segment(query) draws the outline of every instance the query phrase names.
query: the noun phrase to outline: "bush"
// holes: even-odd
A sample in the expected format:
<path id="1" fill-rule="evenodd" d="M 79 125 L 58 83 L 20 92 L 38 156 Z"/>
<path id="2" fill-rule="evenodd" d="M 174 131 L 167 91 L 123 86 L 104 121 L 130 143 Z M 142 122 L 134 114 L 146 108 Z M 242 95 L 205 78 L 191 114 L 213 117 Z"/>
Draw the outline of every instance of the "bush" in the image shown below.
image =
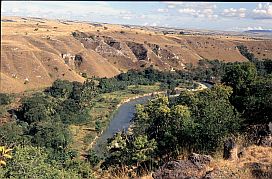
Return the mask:
<path id="1" fill-rule="evenodd" d="M 83 72 L 85 73 L 82 73 L 82 77 L 87 78 L 88 78 L 87 73 Z"/>
<path id="2" fill-rule="evenodd" d="M 71 135 L 69 130 L 66 125 L 63 124 L 58 122 L 53 122 L 49 121 L 51 122 L 43 122 L 36 124 L 35 125 L 31 127 L 30 134 L 31 135 L 33 136 L 32 143 L 38 146 L 56 149 L 56 150 L 66 148 L 71 141 Z"/>
<path id="3" fill-rule="evenodd" d="M 7 146 L 15 145 L 24 144 L 30 143 L 30 138 L 24 134 L 27 132 L 27 126 L 25 126 L 17 124 L 17 122 L 13 121 L 11 122 L 9 122 L 2 125 L 0 125 L 0 145 Z"/>
<path id="4" fill-rule="evenodd" d="M 22 178 L 20 177 L 29 178 L 39 178 L 43 179 L 54 178 L 81 178 L 77 171 L 76 170 L 64 169 L 60 165 L 54 164 L 50 164 L 46 161 L 48 161 L 48 154 L 46 149 L 44 148 L 35 147 L 31 146 L 16 146 L 13 151 L 14 151 L 13 158 L 8 162 L 6 167 L 1 170 L 0 169 L 0 173 L 5 177 L 3 178 Z"/>
<path id="5" fill-rule="evenodd" d="M 0 93 L 0 105 L 7 105 L 11 103 L 12 99 L 13 98 L 9 95 L 4 93 Z"/>
<path id="6" fill-rule="evenodd" d="M 140 105 L 137 107 L 137 111 L 134 118 L 135 126 L 133 130 L 135 135 L 140 135 L 145 134 L 148 136 L 148 140 L 155 139 L 158 145 L 157 153 L 159 156 L 170 155 L 178 155 L 178 151 L 182 148 L 202 152 L 214 152 L 221 143 L 222 139 L 227 136 L 238 131 L 241 123 L 239 114 L 231 104 L 229 100 L 232 93 L 231 87 L 221 86 L 216 86 L 209 90 L 209 89 L 196 93 L 183 92 L 174 103 L 170 104 L 167 97 L 160 97 L 151 101 L 146 106 Z"/>
<path id="7" fill-rule="evenodd" d="M 52 96 L 58 98 L 69 98 L 72 92 L 73 88 L 73 87 L 72 83 L 67 80 L 59 80 L 59 79 L 55 81 L 54 82 L 51 87 L 46 91 Z"/>
<path id="8" fill-rule="evenodd" d="M 101 122 L 102 121 L 96 121 L 95 124 L 95 130 L 99 133 L 100 133 L 102 129 Z"/>
<path id="9" fill-rule="evenodd" d="M 97 165 L 100 161 L 101 159 L 96 155 L 95 150 L 94 152 L 91 148 L 87 153 L 87 160 L 91 165 L 93 167 Z"/>
<path id="10" fill-rule="evenodd" d="M 57 112 L 55 110 L 58 104 L 57 103 L 55 99 L 49 96 L 43 94 L 37 93 L 32 96 L 33 97 L 24 98 L 22 101 L 21 113 L 22 113 L 24 118 L 21 120 L 23 120 L 29 123 L 37 122 L 42 121 L 46 121 L 50 119 L 52 115 L 53 115 Z"/>

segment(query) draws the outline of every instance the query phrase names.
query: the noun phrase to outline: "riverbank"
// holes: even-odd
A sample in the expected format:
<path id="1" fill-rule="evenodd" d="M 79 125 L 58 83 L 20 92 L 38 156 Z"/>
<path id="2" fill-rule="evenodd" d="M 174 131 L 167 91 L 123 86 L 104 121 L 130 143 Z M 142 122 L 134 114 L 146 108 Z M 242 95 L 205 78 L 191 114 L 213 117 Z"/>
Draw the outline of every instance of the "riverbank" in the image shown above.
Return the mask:
<path id="1" fill-rule="evenodd" d="M 114 119 L 116 113 L 122 105 L 123 105 L 130 102 L 138 99 L 147 97 L 155 95 L 163 94 L 166 92 L 164 91 L 156 91 L 158 92 L 153 92 L 140 95 L 139 95 L 132 97 L 131 97 L 124 99 L 118 104 L 113 112 L 113 113 L 110 118 L 111 119 L 110 121 L 111 123 Z M 107 129 L 111 126 L 108 126 L 104 131 L 103 129 L 101 133 L 100 131 L 100 134 L 96 136 L 92 143 L 88 146 L 87 150 L 88 150 L 94 147 L 94 145 L 96 145 L 97 140 L 102 136 L 105 130 L 109 130 Z M 118 116 L 117 117 L 118 119 Z"/>
<path id="2" fill-rule="evenodd" d="M 149 98 L 147 98 L 147 97 L 159 94 L 164 94 L 167 92 L 165 91 L 158 91 L 156 92 L 148 93 L 127 98 L 122 100 L 116 107 L 111 118 L 109 119 L 111 119 L 110 123 L 105 132 L 104 131 L 100 137 L 96 138 L 94 144 L 93 142 L 91 146 L 95 145 L 95 151 L 97 151 L 97 153 L 101 153 L 101 150 L 105 148 L 105 144 L 107 141 L 107 139 L 113 137 L 114 134 L 119 131 L 123 130 L 127 130 L 131 124 L 131 119 L 133 118 L 135 111 L 136 113 L 135 105 L 138 104 L 142 104 L 146 103 Z M 207 86 L 198 82 L 194 82 L 198 85 L 196 89 L 186 90 L 191 91 L 198 91 L 202 90 L 207 89 Z M 180 95 L 178 94 L 174 95 L 170 95 L 169 97 L 176 97 Z M 100 139 L 99 140 L 98 144 L 96 144 L 97 139 Z M 140 99 L 142 100 L 137 100 Z"/>
<path id="3" fill-rule="evenodd" d="M 83 125 L 79 126 L 74 125 L 70 127 L 74 137 L 74 140 L 72 148 L 79 152 L 80 156 L 86 155 L 86 152 L 95 146 L 98 139 L 102 136 L 104 132 L 110 128 L 111 123 L 116 123 L 114 127 L 120 129 L 124 127 L 124 124 L 118 122 L 112 122 L 114 118 L 119 111 L 120 107 L 124 105 L 134 101 L 138 99 L 147 97 L 152 95 L 161 94 L 165 93 L 165 91 L 160 91 L 159 84 L 151 86 L 140 85 L 136 86 L 129 86 L 127 90 L 117 91 L 109 93 L 102 94 L 94 99 L 94 104 L 90 112 L 91 116 L 92 117 L 88 123 Z M 134 110 L 134 106 L 129 104 L 127 109 L 122 110 L 124 114 L 116 117 L 121 118 L 127 126 L 129 122 L 133 116 Z M 199 83 L 198 88 L 190 91 L 202 90 L 207 88 L 204 84 Z M 97 121 L 100 125 L 100 131 L 95 128 Z M 124 115 L 129 115 L 128 116 L 129 120 L 124 119 Z M 174 97 L 180 95 L 178 94 L 174 95 L 169 96 Z M 138 94 L 134 94 L 136 90 Z"/>
<path id="4" fill-rule="evenodd" d="M 71 146 L 75 151 L 78 151 L 80 156 L 84 155 L 87 151 L 93 147 L 96 140 L 109 125 L 112 118 L 122 104 L 130 102 L 131 100 L 150 95 L 154 92 L 156 93 L 159 92 L 159 83 L 154 85 L 150 85 L 148 86 L 144 85 L 130 86 L 125 90 L 112 92 L 110 93 L 105 93 L 98 96 L 93 99 L 93 106 L 90 110 L 90 114 L 91 116 L 90 121 L 82 125 L 70 125 L 70 129 L 74 137 L 74 141 Z M 98 122 L 100 126 L 100 130 L 96 130 L 96 122 Z M 134 94 L 136 90 L 138 94 Z"/>
<path id="5" fill-rule="evenodd" d="M 156 95 L 159 94 L 166 94 L 166 91 L 158 91 L 156 92 L 143 94 L 132 97 L 125 99 L 124 99 L 117 105 L 113 115 L 112 114 L 111 120 L 108 127 L 107 128 L 102 134 L 99 138 L 97 138 L 96 139 L 94 143 L 92 143 L 92 148 L 94 144 L 95 145 L 93 149 L 102 157 L 104 152 L 105 154 L 106 142 L 107 144 L 107 139 L 113 137 L 116 132 L 124 130 L 127 130 L 131 124 L 131 120 L 134 116 L 134 114 L 136 111 L 135 105 L 138 104 L 143 104 L 147 102 L 150 98 L 150 96 Z M 198 84 L 196 89 L 188 90 L 191 91 L 198 91 L 206 89 L 207 87 L 206 85 L 196 82 L 194 82 Z M 178 94 L 174 95 L 169 95 L 169 97 L 176 97 L 180 95 Z M 97 139 L 99 140 L 96 144 Z"/>

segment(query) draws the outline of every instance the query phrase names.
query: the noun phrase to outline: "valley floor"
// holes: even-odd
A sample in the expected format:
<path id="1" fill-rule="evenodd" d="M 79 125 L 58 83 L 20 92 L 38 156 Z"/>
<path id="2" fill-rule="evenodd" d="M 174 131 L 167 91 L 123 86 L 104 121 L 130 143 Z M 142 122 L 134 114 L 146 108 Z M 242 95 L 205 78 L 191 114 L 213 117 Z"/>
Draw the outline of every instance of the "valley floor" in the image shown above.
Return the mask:
<path id="1" fill-rule="evenodd" d="M 159 91 L 159 84 L 147 86 L 143 85 L 134 86 L 136 85 L 129 86 L 127 90 L 118 91 L 109 93 L 102 94 L 98 96 L 94 99 L 94 105 L 91 110 L 91 118 L 89 122 L 83 125 L 70 125 L 70 128 L 74 137 L 74 141 L 71 146 L 74 149 L 79 152 L 81 156 L 85 154 L 88 150 L 92 148 L 94 143 L 98 136 L 102 134 L 102 133 L 107 127 L 112 117 L 120 104 L 124 102 L 129 100 L 129 99 L 141 96 L 145 94 Z M 100 121 L 102 125 L 100 134 L 94 128 L 96 121 Z M 137 94 L 133 94 L 131 90 L 137 90 Z"/>

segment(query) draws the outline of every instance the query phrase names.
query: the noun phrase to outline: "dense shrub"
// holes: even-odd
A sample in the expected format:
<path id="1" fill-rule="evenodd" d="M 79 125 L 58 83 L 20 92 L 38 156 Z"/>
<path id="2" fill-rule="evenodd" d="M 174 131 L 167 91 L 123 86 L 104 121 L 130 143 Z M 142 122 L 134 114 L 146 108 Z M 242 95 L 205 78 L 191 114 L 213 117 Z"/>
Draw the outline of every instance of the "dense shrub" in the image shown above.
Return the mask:
<path id="1" fill-rule="evenodd" d="M 62 98 L 66 98 L 70 97 L 71 94 L 73 89 L 73 84 L 67 80 L 61 80 L 57 79 L 59 80 L 54 81 L 52 85 L 48 90 L 49 94 L 53 96 L 53 97 Z"/>
<path id="2" fill-rule="evenodd" d="M 21 111 L 23 114 L 24 119 L 21 119 L 29 123 L 37 122 L 42 121 L 46 121 L 50 119 L 52 115 L 56 114 L 56 110 L 55 110 L 58 104 L 57 105 L 57 100 L 47 95 L 46 95 L 38 93 L 36 94 L 35 94 L 31 97 L 25 98 L 22 100 L 22 104 Z"/>
<path id="3" fill-rule="evenodd" d="M 114 137 L 108 140 L 108 145 L 109 155 L 105 160 L 102 165 L 102 168 L 107 168 L 110 166 L 119 166 L 119 167 L 124 165 L 131 166 L 141 166 L 139 165 L 147 162 L 147 163 L 151 161 L 154 156 L 154 152 L 157 146 L 156 142 L 154 139 L 150 140 L 149 141 L 146 135 L 132 136 L 125 134 L 127 133 L 121 132 L 123 133 L 116 133 Z"/>
<path id="4" fill-rule="evenodd" d="M 0 125 L 0 145 L 5 146 L 12 146 L 22 144 L 26 144 L 30 142 L 30 136 L 25 135 L 27 132 L 27 126 L 21 125 L 16 122 L 17 121 L 14 121 L 10 122 Z"/>
<path id="5" fill-rule="evenodd" d="M 120 165 L 124 163 L 128 165 L 138 164 L 142 162 L 149 161 L 156 156 L 160 158 L 171 157 L 176 157 L 181 149 L 186 149 L 190 151 L 201 152 L 215 152 L 217 148 L 221 145 L 224 138 L 237 132 L 240 128 L 241 122 L 239 114 L 231 104 L 229 100 L 232 93 L 231 87 L 219 85 L 209 89 L 195 93 L 184 92 L 174 103 L 170 104 L 167 97 L 160 97 L 150 101 L 145 105 L 137 105 L 137 111 L 134 120 L 133 134 L 117 133 L 108 143 L 109 151 L 109 155 L 105 162 L 109 165 Z"/>
<path id="6" fill-rule="evenodd" d="M 75 164 L 64 167 L 62 165 L 58 165 L 52 161 L 49 164 L 48 157 L 48 152 L 46 148 L 42 148 L 30 146 L 16 146 L 13 151 L 14 151 L 12 159 L 8 162 L 6 167 L 0 169 L 0 175 L 4 176 L 4 178 L 22 178 L 20 177 L 29 178 L 39 178 L 43 179 L 54 178 L 72 178 L 76 179 L 83 178 L 82 173 L 83 172 L 79 169 L 86 168 L 84 177 L 88 177 L 92 176 L 91 171 L 87 171 L 89 166 L 84 166 L 80 163 L 76 166 L 79 168 L 73 167 Z"/>
<path id="7" fill-rule="evenodd" d="M 1 93 L 0 94 L 0 105 L 7 105 L 11 103 L 12 98 L 9 94 Z"/>
<path id="8" fill-rule="evenodd" d="M 249 61 L 254 62 L 256 60 L 254 54 L 249 51 L 247 47 L 243 45 L 241 45 L 237 46 L 238 49 L 242 55 L 246 57 Z"/>
<path id="9" fill-rule="evenodd" d="M 251 124 L 265 123 L 271 121 L 271 103 L 272 99 L 271 95 L 272 93 L 271 89 L 272 83 L 271 76 L 267 75 L 268 76 L 257 76 L 257 71 L 256 66 L 252 63 L 246 62 L 248 63 L 242 63 L 228 64 L 226 68 L 226 72 L 223 77 L 222 82 L 233 87 L 234 92 L 231 97 L 231 102 L 239 112 L 241 112 L 243 117 L 246 119 L 246 123 Z"/>
<path id="10" fill-rule="evenodd" d="M 237 94 L 242 94 L 247 92 L 248 91 L 247 86 L 254 82 L 257 76 L 257 72 L 256 68 L 254 64 L 249 62 L 244 62 L 246 63 L 234 63 L 226 65 L 225 74 L 223 75 L 222 82 L 225 83 L 233 88 L 235 96 Z"/>
<path id="11" fill-rule="evenodd" d="M 87 153 L 87 159 L 88 161 L 91 165 L 92 166 L 94 167 L 95 166 L 99 163 L 101 159 L 96 155 L 95 150 L 94 152 L 91 148 Z"/>
<path id="12" fill-rule="evenodd" d="M 68 145 L 71 141 L 71 135 L 66 125 L 63 124 L 59 122 L 53 122 L 49 121 L 47 122 L 43 122 L 36 124 L 31 128 L 30 133 L 33 137 L 32 139 L 32 143 L 38 146 L 56 149 L 64 148 L 68 146 Z"/>

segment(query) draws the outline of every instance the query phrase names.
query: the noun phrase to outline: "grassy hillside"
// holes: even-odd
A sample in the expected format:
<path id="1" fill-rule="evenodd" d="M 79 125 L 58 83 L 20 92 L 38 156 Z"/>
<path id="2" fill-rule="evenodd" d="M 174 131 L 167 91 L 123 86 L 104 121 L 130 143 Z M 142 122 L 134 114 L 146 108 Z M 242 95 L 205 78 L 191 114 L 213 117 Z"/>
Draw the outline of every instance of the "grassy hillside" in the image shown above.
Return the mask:
<path id="1" fill-rule="evenodd" d="M 181 69 L 188 67 L 188 64 L 196 65 L 200 59 L 217 59 L 229 62 L 246 60 L 235 47 L 241 44 L 246 45 L 258 58 L 272 58 L 272 41 L 267 39 L 259 39 L 235 36 L 203 35 L 189 35 L 167 34 L 146 28 L 132 28 L 119 25 L 101 24 L 95 24 L 84 22 L 63 21 L 32 18 L 8 17 L 1 17 L 2 34 L 1 43 L 1 91 L 6 92 L 21 92 L 28 89 L 36 89 L 42 87 L 49 86 L 55 80 L 59 78 L 74 81 L 84 82 L 83 76 L 111 77 L 129 69 L 137 69 L 147 67 L 151 65 L 160 70 Z"/>

